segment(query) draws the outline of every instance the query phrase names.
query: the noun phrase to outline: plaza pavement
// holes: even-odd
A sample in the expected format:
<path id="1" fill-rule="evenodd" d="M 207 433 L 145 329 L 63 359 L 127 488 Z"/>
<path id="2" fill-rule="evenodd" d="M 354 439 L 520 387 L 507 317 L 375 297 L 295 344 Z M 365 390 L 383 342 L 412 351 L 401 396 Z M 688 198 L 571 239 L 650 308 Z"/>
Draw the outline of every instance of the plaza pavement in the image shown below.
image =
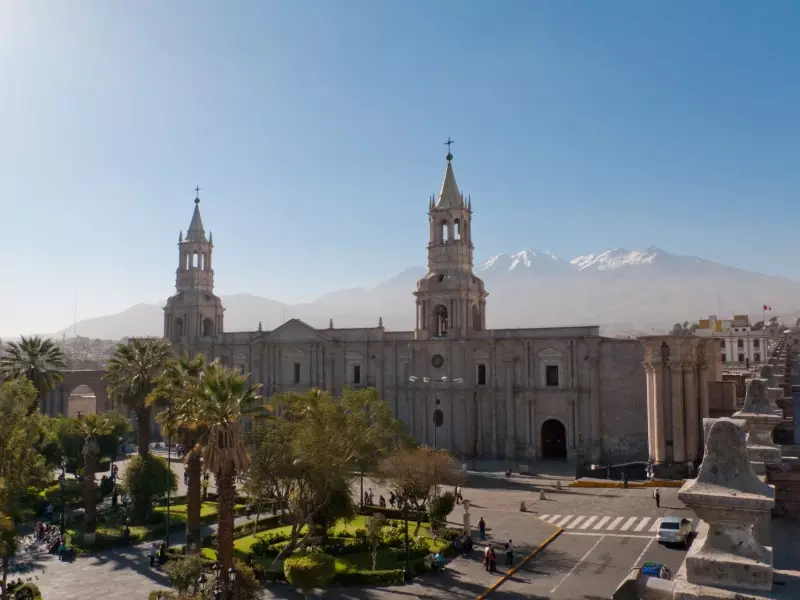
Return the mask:
<path id="1" fill-rule="evenodd" d="M 674 572 L 682 561 L 684 551 L 663 548 L 654 543 L 649 523 L 638 532 L 634 530 L 645 517 L 651 520 L 666 514 L 684 514 L 674 490 L 662 489 L 662 509 L 655 508 L 651 490 L 591 489 L 572 489 L 565 486 L 573 477 L 570 465 L 538 464 L 534 475 L 505 477 L 502 472 L 467 474 L 462 494 L 471 501 L 472 526 L 482 515 L 487 522 L 489 541 L 499 545 L 511 538 L 517 550 L 516 561 L 543 542 L 555 529 L 538 517 L 559 523 L 572 514 L 571 522 L 582 516 L 574 531 L 568 527 L 563 534 L 491 595 L 498 598 L 540 598 L 579 599 L 607 598 L 622 578 L 635 563 L 647 560 L 665 562 Z M 150 569 L 147 553 L 150 544 L 146 542 L 136 546 L 108 550 L 76 559 L 74 563 L 61 563 L 48 554 L 31 557 L 31 576 L 36 576 L 45 597 L 69 600 L 109 597 L 125 600 L 140 600 L 150 591 L 168 587 L 168 582 L 161 569 Z M 499 575 L 488 575 L 481 565 L 480 547 L 470 557 L 451 560 L 445 573 L 420 578 L 410 585 L 385 588 L 332 589 L 325 593 L 325 598 L 393 600 L 448 598 L 474 598 L 494 583 L 504 570 L 501 566 Z M 286 587 L 276 586 L 267 590 L 266 598 L 300 598 Z M 378 482 L 365 478 L 364 489 L 372 488 L 376 501 L 381 493 L 388 495 Z M 460 526 L 463 512 L 459 505 L 449 519 L 453 526 Z M 183 487 L 183 466 L 177 461 L 173 466 L 178 476 L 180 494 Z M 183 533 L 171 535 L 172 544 L 183 543 Z M 634 516 L 636 525 L 626 531 L 619 531 Z M 528 512 L 519 512 L 520 502 L 525 502 Z M 563 487 L 560 491 L 555 488 L 555 480 L 561 480 Z M 540 500 L 540 489 L 545 489 L 546 500 Z M 595 517 L 585 529 L 581 529 L 591 516 Z M 354 484 L 358 494 L 360 484 L 357 479 Z M 616 530 L 607 530 L 616 521 Z"/>

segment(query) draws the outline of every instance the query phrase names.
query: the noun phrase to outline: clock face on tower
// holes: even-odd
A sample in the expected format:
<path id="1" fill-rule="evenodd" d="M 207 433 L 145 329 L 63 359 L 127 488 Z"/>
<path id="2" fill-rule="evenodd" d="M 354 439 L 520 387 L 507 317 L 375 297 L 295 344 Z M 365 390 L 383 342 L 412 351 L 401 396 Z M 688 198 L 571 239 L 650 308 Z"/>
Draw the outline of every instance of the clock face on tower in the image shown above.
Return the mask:
<path id="1" fill-rule="evenodd" d="M 444 364 L 444 359 L 441 355 L 437 354 L 432 357 L 432 366 L 437 369 L 441 369 Z"/>

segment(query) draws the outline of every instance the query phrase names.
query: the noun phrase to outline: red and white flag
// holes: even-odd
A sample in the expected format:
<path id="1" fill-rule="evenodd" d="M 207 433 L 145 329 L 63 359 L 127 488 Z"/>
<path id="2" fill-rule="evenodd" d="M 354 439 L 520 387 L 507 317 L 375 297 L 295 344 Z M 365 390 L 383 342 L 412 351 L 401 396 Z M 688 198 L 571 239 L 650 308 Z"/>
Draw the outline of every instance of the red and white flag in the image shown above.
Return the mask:
<path id="1" fill-rule="evenodd" d="M 763 305 L 763 310 L 766 311 L 770 311 L 772 310 L 771 306 L 765 305 Z"/>

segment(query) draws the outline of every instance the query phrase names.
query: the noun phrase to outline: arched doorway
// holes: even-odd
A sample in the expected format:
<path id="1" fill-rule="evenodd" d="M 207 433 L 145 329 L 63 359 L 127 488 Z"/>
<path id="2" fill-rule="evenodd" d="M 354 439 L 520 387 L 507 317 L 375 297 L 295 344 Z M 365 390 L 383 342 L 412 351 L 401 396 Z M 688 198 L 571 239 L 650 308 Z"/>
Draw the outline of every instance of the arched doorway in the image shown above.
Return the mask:
<path id="1" fill-rule="evenodd" d="M 548 419 L 542 424 L 541 431 L 541 456 L 545 459 L 566 459 L 567 455 L 566 430 L 563 424 L 558 419 Z"/>
<path id="2" fill-rule="evenodd" d="M 71 391 L 67 400 L 67 416 L 70 418 L 79 418 L 91 414 L 97 414 L 97 400 L 95 392 L 86 384 L 80 384 Z"/>

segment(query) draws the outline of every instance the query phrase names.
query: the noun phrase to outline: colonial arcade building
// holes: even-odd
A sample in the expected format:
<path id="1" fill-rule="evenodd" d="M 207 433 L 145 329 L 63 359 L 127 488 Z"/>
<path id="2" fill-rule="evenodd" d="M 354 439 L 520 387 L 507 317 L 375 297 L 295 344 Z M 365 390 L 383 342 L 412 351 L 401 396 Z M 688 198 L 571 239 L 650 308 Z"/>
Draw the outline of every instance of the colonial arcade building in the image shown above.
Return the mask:
<path id="1" fill-rule="evenodd" d="M 339 395 L 345 386 L 374 387 L 419 442 L 437 445 L 465 456 L 509 458 L 566 458 L 580 451 L 592 460 L 644 459 L 647 455 L 647 398 L 640 342 L 600 337 L 598 326 L 487 330 L 488 291 L 473 271 L 472 202 L 458 189 L 449 152 L 441 192 L 429 201 L 428 271 L 412 293 L 417 313 L 414 331 L 388 331 L 379 320 L 376 327 L 318 329 L 293 318 L 273 331 L 225 332 L 223 302 L 214 294 L 213 241 L 203 228 L 197 197 L 187 236 L 179 236 L 176 291 L 164 308 L 164 335 L 180 351 L 199 353 L 250 374 L 251 380 L 262 384 L 265 395 L 317 387 Z M 434 411 L 441 411 L 441 427 L 434 428 Z"/>

